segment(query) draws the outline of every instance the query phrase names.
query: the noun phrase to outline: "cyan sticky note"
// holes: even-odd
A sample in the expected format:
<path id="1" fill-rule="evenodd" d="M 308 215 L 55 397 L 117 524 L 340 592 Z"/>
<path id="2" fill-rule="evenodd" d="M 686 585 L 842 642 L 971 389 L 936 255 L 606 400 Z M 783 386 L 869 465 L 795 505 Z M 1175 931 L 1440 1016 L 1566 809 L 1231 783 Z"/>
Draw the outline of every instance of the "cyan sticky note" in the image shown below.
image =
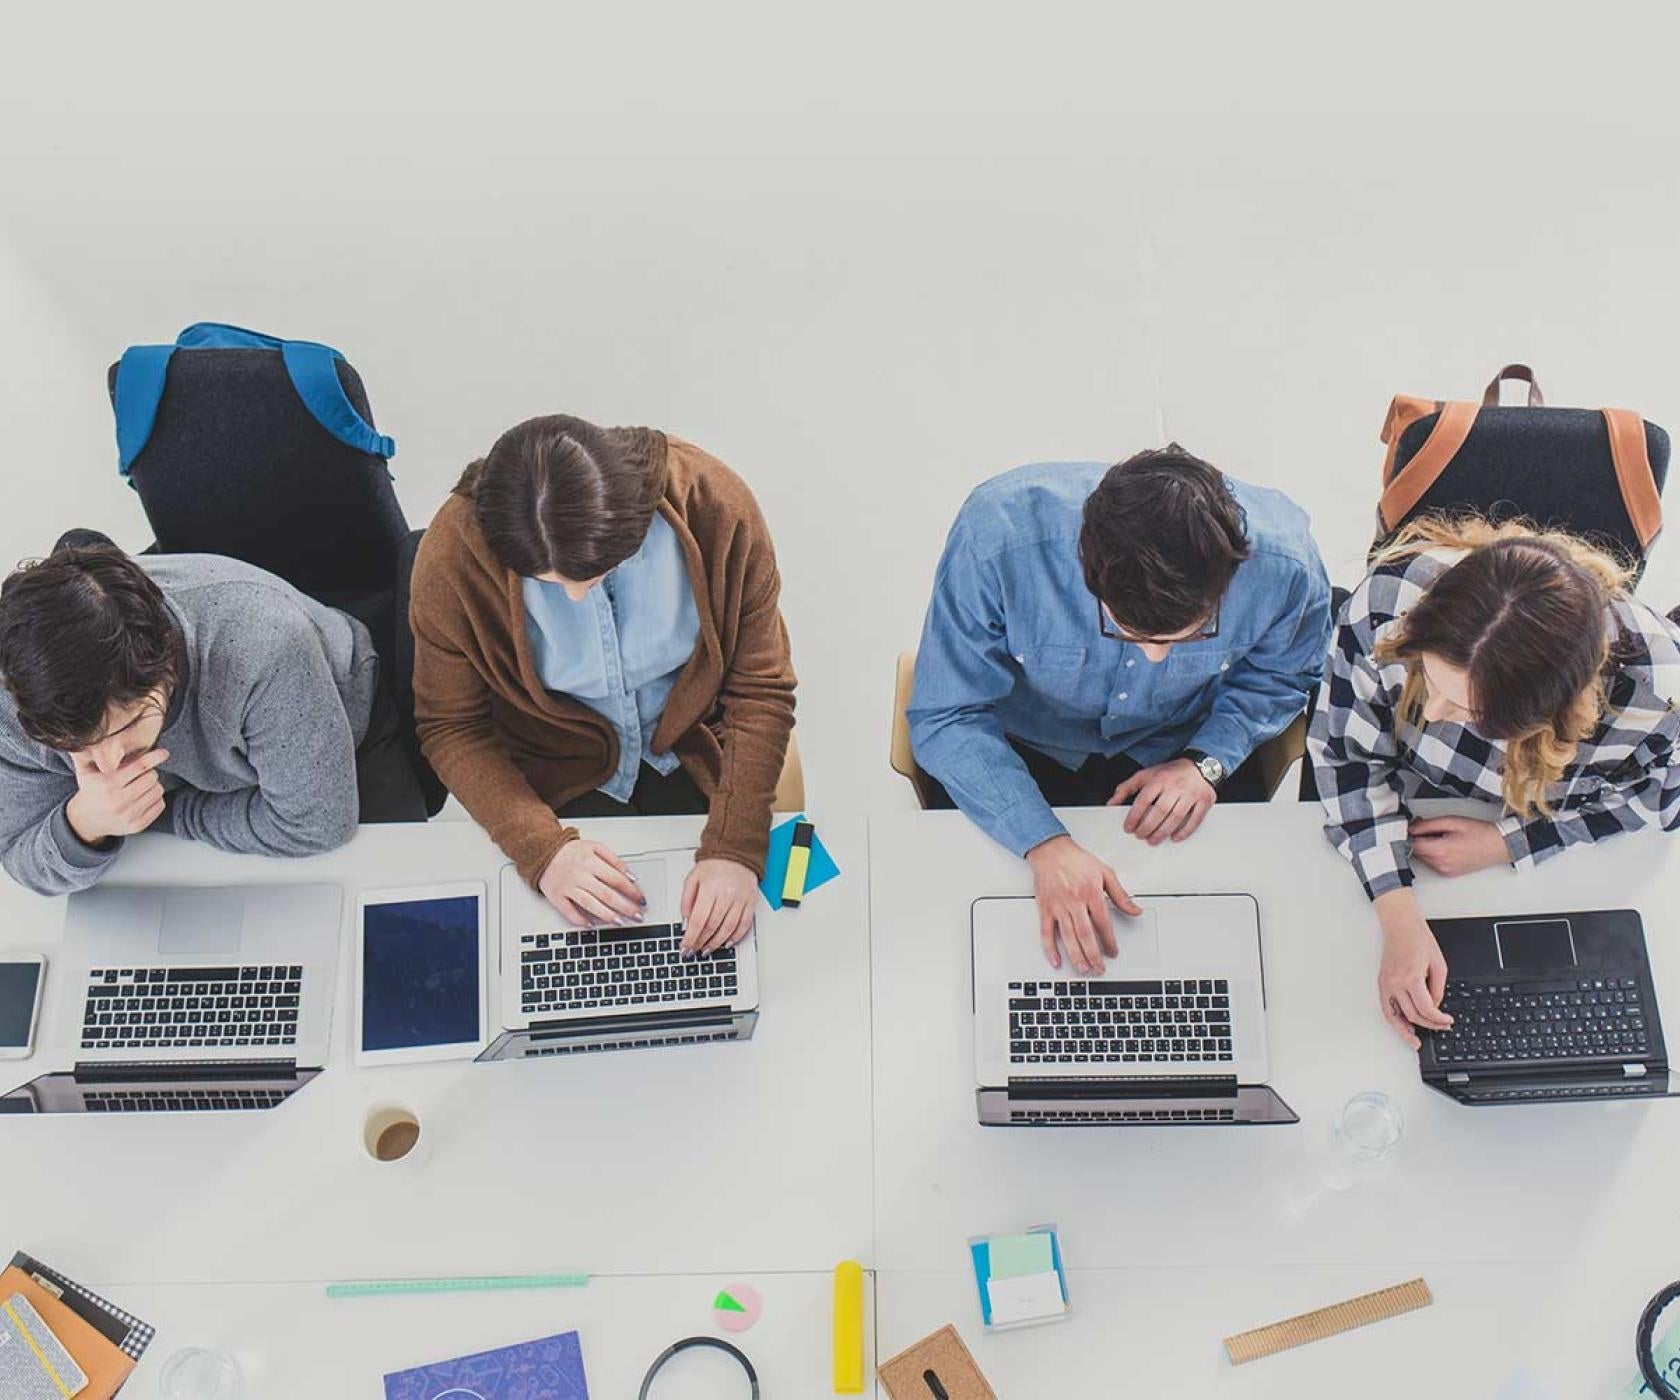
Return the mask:
<path id="1" fill-rule="evenodd" d="M 779 910 L 795 828 L 799 822 L 809 819 L 801 812 L 770 831 L 765 874 L 760 883 L 760 889 L 772 910 Z M 821 840 L 820 833 L 813 831 L 805 889 L 808 893 L 838 876 L 841 872 Z"/>
<path id="2" fill-rule="evenodd" d="M 1050 1235 L 1044 1233 L 1024 1234 L 992 1237 L 989 1241 L 989 1272 L 992 1279 L 1005 1279 L 1055 1272 L 1055 1264 Z"/>

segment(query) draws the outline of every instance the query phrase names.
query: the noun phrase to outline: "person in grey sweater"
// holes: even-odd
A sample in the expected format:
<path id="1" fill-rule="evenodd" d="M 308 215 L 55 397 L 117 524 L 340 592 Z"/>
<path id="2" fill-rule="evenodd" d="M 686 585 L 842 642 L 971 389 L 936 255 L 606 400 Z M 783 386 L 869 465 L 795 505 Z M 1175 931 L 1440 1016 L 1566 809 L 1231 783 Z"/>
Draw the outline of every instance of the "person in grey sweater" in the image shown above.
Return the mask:
<path id="1" fill-rule="evenodd" d="M 214 555 L 128 556 L 108 542 L 66 546 L 8 576 L 0 593 L 0 862 L 17 882 L 49 896 L 89 887 L 111 866 L 128 835 L 159 830 L 235 852 L 297 857 L 327 851 L 349 840 L 361 820 L 425 820 L 425 810 L 369 633 L 359 621 L 304 596 L 281 579 L 245 563 Z"/>

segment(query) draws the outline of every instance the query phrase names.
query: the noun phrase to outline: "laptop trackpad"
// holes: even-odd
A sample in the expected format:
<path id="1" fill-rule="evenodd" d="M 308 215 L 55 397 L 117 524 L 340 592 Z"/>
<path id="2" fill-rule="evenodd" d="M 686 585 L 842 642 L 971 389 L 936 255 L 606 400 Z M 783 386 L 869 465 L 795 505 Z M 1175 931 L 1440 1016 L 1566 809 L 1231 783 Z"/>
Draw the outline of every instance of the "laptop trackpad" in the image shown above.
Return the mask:
<path id="1" fill-rule="evenodd" d="M 1130 916 L 1111 910 L 1111 918 L 1119 954 L 1112 962 L 1123 967 L 1141 967 L 1157 971 L 1161 963 L 1158 912 L 1153 908 L 1146 906 L 1138 916 Z"/>
<path id="2" fill-rule="evenodd" d="M 221 891 L 174 891 L 166 897 L 158 950 L 163 955 L 200 954 L 228 955 L 237 953 L 240 945 L 245 902 L 242 896 Z"/>

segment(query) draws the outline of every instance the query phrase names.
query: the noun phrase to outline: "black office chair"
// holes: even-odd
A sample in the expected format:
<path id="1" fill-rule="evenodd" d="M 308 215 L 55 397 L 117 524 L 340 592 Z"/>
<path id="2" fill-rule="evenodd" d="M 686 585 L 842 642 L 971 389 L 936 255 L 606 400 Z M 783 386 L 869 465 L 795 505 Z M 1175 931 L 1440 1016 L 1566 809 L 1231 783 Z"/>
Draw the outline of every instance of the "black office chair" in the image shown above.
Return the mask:
<path id="1" fill-rule="evenodd" d="M 349 613 L 367 626 L 404 722 L 405 740 L 431 816 L 441 809 L 448 793 L 424 759 L 415 736 L 412 682 L 413 643 L 408 624 L 409 573 L 422 532 L 409 530 L 383 457 L 351 447 L 321 426 L 299 396 L 279 349 L 181 347 L 170 358 L 165 386 L 149 436 L 129 466 L 129 475 L 155 536 L 148 553 L 212 553 L 236 558 L 273 573 L 316 600 Z M 334 367 L 346 397 L 363 421 L 374 423 L 363 383 L 350 363 L 338 358 Z M 115 402 L 117 364 L 108 371 L 108 390 Z"/>
<path id="2" fill-rule="evenodd" d="M 181 348 L 175 351 L 150 435 L 128 469 L 160 553 L 208 552 L 229 555 L 266 569 L 308 594 L 335 607 L 390 588 L 408 529 L 384 458 L 352 448 L 322 427 L 300 398 L 278 349 Z M 337 376 L 351 405 L 369 423 L 373 422 L 362 381 L 348 361 L 336 361 Z M 117 365 L 108 372 L 108 388 L 115 400 Z"/>

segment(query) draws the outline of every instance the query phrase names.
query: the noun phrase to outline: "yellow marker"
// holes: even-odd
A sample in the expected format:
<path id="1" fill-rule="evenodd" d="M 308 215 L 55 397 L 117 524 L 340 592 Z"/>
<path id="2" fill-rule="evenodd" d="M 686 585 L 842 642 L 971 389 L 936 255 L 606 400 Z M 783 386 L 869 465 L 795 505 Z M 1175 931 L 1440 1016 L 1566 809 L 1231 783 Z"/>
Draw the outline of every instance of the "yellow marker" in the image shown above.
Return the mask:
<path id="1" fill-rule="evenodd" d="M 801 821 L 795 825 L 781 897 L 783 907 L 798 908 L 804 895 L 810 860 L 814 829 L 810 822 Z"/>
<path id="2" fill-rule="evenodd" d="M 865 1386 L 865 1356 L 863 1270 L 857 1261 L 843 1261 L 834 1269 L 833 1341 L 833 1389 L 835 1394 L 850 1395 L 863 1393 Z"/>

